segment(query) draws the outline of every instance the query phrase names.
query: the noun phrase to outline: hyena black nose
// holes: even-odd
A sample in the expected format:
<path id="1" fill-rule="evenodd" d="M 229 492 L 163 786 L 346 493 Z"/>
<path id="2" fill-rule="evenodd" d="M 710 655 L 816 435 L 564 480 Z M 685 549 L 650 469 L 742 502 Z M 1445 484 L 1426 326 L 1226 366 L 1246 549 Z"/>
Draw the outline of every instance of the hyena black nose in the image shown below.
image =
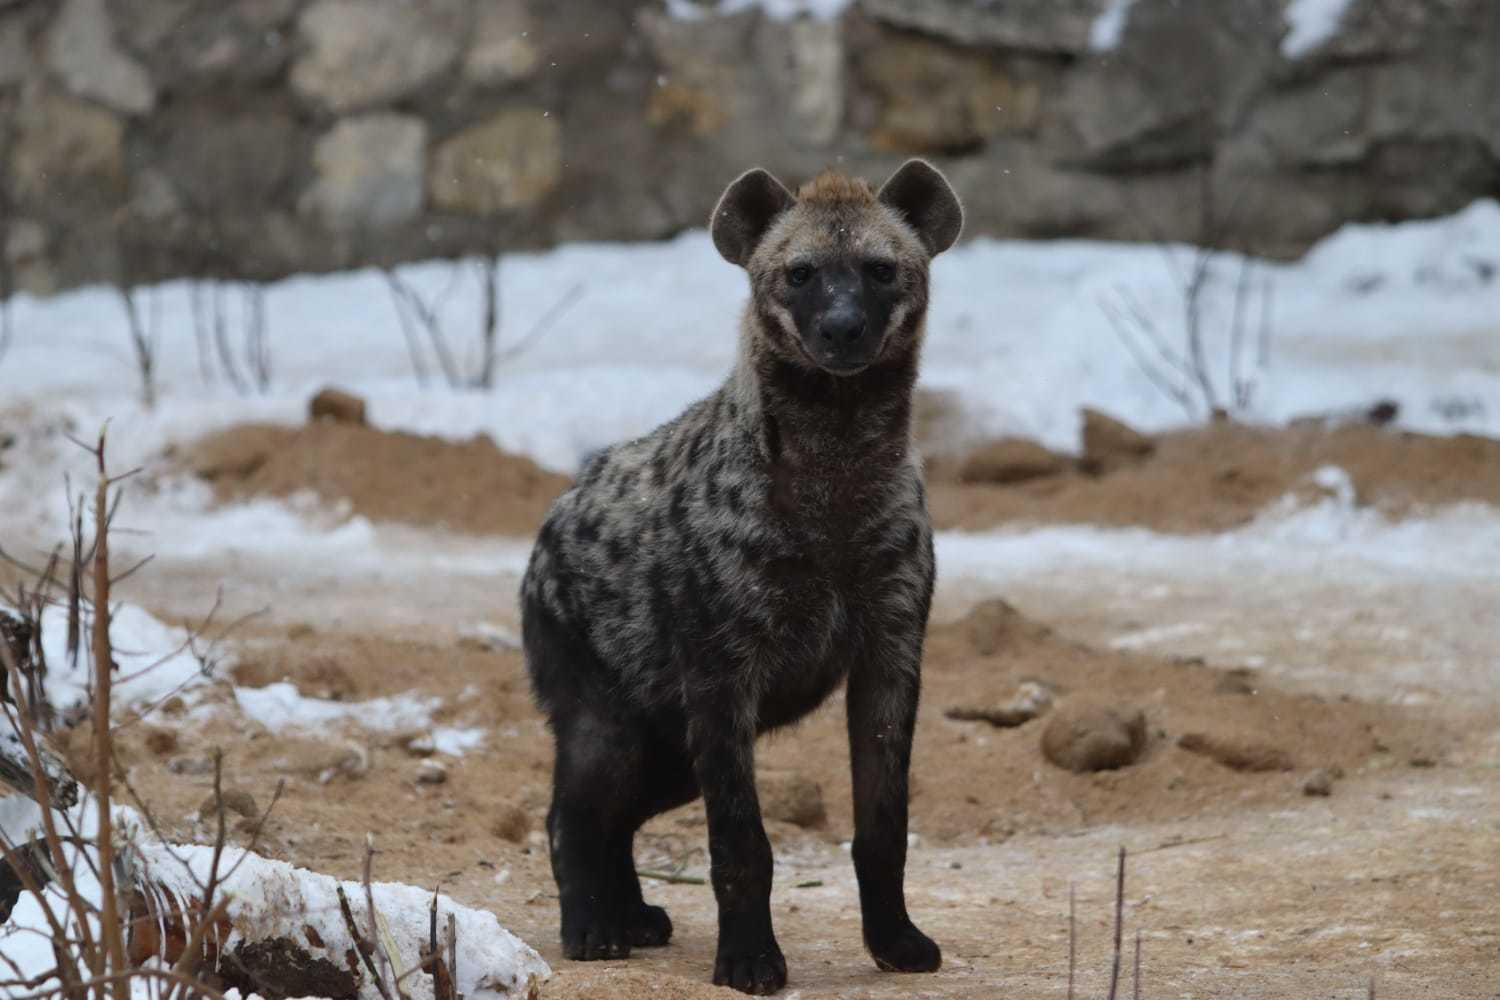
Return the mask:
<path id="1" fill-rule="evenodd" d="M 858 342 L 865 332 L 866 322 L 863 312 L 855 308 L 834 308 L 825 313 L 818 323 L 818 331 L 821 338 L 832 347 L 848 347 Z"/>

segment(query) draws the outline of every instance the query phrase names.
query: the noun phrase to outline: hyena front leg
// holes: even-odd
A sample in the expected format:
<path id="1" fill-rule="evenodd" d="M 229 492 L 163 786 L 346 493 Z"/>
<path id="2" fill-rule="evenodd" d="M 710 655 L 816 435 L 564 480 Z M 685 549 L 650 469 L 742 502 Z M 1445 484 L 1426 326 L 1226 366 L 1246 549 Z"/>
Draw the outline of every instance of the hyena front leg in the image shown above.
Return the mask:
<path id="1" fill-rule="evenodd" d="M 875 656 L 855 665 L 847 682 L 847 715 L 851 752 L 855 830 L 852 852 L 859 886 L 865 944 L 879 967 L 885 971 L 932 972 L 941 966 L 941 949 L 911 922 L 905 905 L 904 882 L 908 825 L 908 777 L 920 679 L 921 642 L 919 637 L 907 647 Z"/>
<path id="2" fill-rule="evenodd" d="M 689 742 L 707 813 L 712 881 L 719 912 L 719 932 L 713 982 L 748 993 L 770 995 L 786 984 L 786 963 L 773 933 L 770 912 L 773 855 L 762 821 L 754 779 L 754 714 L 723 690 L 707 696 L 691 708 Z"/>

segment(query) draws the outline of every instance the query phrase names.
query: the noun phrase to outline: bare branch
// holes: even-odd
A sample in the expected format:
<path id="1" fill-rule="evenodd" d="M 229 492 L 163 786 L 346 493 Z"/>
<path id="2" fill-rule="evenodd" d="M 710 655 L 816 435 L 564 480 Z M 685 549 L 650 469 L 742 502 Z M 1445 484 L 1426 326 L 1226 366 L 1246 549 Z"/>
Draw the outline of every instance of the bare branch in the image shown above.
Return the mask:
<path id="1" fill-rule="evenodd" d="M 1116 1000 L 1121 961 L 1121 953 L 1123 922 L 1123 909 L 1126 851 L 1123 845 L 1119 849 L 1116 889 L 1114 933 L 1113 938 L 1113 961 L 1108 1000 Z"/>

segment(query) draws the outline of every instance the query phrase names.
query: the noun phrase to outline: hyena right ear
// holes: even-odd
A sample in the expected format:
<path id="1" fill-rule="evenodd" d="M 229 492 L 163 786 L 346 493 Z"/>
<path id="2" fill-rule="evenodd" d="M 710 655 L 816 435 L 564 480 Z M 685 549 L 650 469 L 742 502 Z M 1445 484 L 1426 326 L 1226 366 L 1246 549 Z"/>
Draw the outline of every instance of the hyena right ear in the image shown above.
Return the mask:
<path id="1" fill-rule="evenodd" d="M 794 204 L 796 198 L 765 169 L 755 168 L 746 172 L 728 186 L 713 212 L 710 228 L 715 247 L 726 260 L 741 267 L 745 265 L 774 219 Z"/>

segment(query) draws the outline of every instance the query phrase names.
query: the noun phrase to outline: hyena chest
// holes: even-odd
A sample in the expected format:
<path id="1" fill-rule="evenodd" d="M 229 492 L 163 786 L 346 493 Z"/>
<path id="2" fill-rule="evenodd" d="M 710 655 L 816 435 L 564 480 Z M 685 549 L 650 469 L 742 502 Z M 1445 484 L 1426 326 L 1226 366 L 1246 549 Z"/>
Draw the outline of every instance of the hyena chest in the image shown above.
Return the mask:
<path id="1" fill-rule="evenodd" d="M 755 603 L 745 616 L 741 638 L 745 643 L 749 667 L 762 673 L 760 719 L 762 730 L 793 722 L 821 704 L 846 676 L 855 658 L 890 623 L 881 612 L 890 581 L 876 574 L 871 561 L 852 556 L 842 546 L 835 551 L 817 540 L 804 540 L 781 557 L 759 563 L 750 574 L 754 581 L 746 596 Z"/>

